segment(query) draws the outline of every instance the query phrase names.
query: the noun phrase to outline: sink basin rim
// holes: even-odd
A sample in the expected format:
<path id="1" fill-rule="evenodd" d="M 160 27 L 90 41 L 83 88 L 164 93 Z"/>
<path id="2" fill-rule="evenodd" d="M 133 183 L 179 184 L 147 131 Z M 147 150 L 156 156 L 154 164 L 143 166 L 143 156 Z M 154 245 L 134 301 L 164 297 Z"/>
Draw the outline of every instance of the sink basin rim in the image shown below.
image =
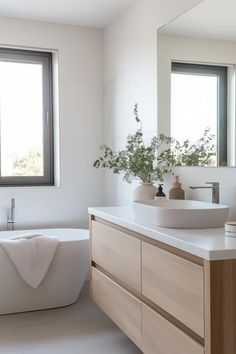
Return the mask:
<path id="1" fill-rule="evenodd" d="M 134 204 L 139 204 L 152 207 L 165 209 L 182 210 L 209 210 L 226 209 L 230 209 L 227 205 L 211 203 L 209 202 L 193 200 L 175 200 L 173 199 L 169 200 L 165 199 L 161 200 L 153 200 L 143 199 L 145 200 L 133 201 Z"/>
<path id="2" fill-rule="evenodd" d="M 223 227 L 228 218 L 229 206 L 224 205 L 192 200 L 144 200 L 140 201 L 133 201 L 133 207 L 134 215 L 136 220 L 144 221 L 157 226 L 180 229 L 202 229 Z"/>

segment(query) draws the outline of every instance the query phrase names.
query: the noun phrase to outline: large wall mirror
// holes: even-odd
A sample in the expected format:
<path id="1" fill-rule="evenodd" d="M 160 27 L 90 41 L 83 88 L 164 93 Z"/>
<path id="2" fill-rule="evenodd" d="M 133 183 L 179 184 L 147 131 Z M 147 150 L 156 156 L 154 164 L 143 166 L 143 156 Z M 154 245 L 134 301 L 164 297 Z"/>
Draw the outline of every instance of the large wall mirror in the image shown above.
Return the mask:
<path id="1" fill-rule="evenodd" d="M 236 92 L 235 88 L 236 78 L 235 70 L 236 62 L 236 23 L 235 19 L 236 9 L 236 0 L 205 0 L 194 8 L 159 30 L 157 38 L 158 97 L 158 131 L 176 139 L 182 144 L 187 141 L 194 146 L 205 135 L 205 149 L 214 146 L 215 150 L 210 166 L 236 166 L 236 146 L 235 142 L 236 132 L 236 123 L 235 106 Z M 208 137 L 210 142 L 208 147 Z"/>

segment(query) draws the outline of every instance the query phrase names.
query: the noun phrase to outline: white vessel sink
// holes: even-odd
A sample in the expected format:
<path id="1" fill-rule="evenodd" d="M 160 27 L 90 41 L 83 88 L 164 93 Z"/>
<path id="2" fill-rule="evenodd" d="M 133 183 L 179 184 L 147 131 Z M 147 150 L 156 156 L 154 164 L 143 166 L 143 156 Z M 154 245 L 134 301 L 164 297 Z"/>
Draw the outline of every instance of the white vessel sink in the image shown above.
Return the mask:
<path id="1" fill-rule="evenodd" d="M 223 227 L 228 217 L 229 207 L 224 205 L 210 203 L 192 200 L 167 200 L 146 200 L 135 202 L 133 202 L 133 207 L 135 218 L 141 221 L 145 221 L 159 226 L 173 228 L 212 228 Z"/>

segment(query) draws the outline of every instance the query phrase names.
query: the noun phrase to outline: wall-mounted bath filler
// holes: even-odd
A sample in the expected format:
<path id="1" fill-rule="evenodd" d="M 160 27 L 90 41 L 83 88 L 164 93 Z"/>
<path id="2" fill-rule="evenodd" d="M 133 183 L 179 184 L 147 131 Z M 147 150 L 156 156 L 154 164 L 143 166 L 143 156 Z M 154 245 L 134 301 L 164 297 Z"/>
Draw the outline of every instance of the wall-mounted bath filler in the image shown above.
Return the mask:
<path id="1" fill-rule="evenodd" d="M 13 197 L 11 200 L 11 207 L 10 216 L 8 213 L 7 218 L 7 230 L 14 230 L 15 216 L 15 200 Z"/>
<path id="2" fill-rule="evenodd" d="M 220 204 L 219 203 L 219 182 L 206 182 L 206 184 L 211 184 L 211 186 L 192 186 L 189 188 L 194 189 L 207 189 L 211 188 L 212 190 L 212 203 Z"/>

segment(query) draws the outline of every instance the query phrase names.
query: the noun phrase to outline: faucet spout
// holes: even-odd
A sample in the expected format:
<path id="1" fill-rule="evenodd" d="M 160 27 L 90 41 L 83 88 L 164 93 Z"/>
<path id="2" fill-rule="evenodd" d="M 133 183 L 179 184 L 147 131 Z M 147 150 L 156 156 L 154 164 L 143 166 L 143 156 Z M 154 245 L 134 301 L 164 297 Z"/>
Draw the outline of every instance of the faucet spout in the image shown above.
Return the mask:
<path id="1" fill-rule="evenodd" d="M 210 189 L 208 188 L 212 189 L 212 203 L 219 204 L 219 182 L 206 182 L 206 184 L 212 185 L 210 186 L 190 186 L 191 189 Z"/>

